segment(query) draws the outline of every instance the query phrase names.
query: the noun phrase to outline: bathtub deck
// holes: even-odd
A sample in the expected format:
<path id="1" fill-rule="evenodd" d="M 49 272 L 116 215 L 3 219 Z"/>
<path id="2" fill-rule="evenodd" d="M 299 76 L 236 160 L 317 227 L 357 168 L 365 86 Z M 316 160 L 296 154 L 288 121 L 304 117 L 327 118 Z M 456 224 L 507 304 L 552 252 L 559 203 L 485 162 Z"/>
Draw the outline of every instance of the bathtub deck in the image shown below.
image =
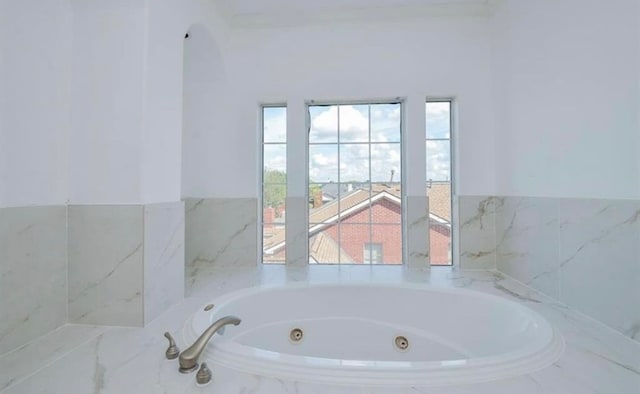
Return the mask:
<path id="1" fill-rule="evenodd" d="M 72 393 L 133 393 L 137 394 L 180 393 L 218 393 L 229 394 L 244 393 L 275 394 L 282 393 L 315 394 L 333 393 L 337 394 L 364 393 L 376 394 L 507 393 L 530 394 L 553 393 L 572 394 L 595 393 L 640 394 L 640 344 L 496 272 L 457 272 L 447 268 L 435 267 L 430 271 L 409 270 L 402 267 L 318 266 L 285 269 L 281 266 L 266 266 L 249 270 L 220 270 L 210 285 L 160 316 L 144 328 L 102 327 L 67 325 L 12 352 L 0 356 L 0 394 Z M 206 386 L 196 386 L 194 374 L 184 375 L 177 372 L 177 362 L 163 359 L 166 341 L 162 334 L 167 330 L 173 333 L 182 349 L 186 347 L 178 334 L 186 318 L 207 301 L 228 291 L 260 284 L 284 284 L 290 282 L 333 283 L 371 282 L 378 283 L 427 283 L 440 286 L 463 287 L 501 296 L 524 304 L 540 313 L 561 330 L 567 345 L 564 355 L 553 365 L 540 371 L 512 379 L 469 385 L 428 388 L 412 387 L 402 388 L 336 387 L 273 379 L 239 373 L 211 364 L 214 381 Z"/>

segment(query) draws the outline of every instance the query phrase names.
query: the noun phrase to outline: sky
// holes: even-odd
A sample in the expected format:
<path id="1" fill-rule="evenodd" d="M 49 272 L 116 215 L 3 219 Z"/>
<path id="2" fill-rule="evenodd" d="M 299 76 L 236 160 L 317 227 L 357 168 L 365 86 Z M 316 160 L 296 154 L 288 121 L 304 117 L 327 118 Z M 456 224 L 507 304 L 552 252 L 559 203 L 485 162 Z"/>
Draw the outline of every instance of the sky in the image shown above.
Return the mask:
<path id="1" fill-rule="evenodd" d="M 309 106 L 310 118 L 309 147 L 309 177 L 312 182 L 364 182 L 370 180 L 374 182 L 399 182 L 401 178 L 400 153 L 400 140 L 401 108 L 400 104 L 375 104 L 369 105 Z M 426 138 L 449 138 L 450 103 L 426 103 L 427 129 L 425 136 L 427 154 L 427 179 L 438 180 L 450 180 L 449 161 L 450 156 L 449 141 L 426 140 Z M 265 168 L 286 171 L 286 108 L 264 108 L 264 143 L 276 143 L 265 145 L 264 156 Z M 371 144 L 367 143 L 371 133 Z"/>

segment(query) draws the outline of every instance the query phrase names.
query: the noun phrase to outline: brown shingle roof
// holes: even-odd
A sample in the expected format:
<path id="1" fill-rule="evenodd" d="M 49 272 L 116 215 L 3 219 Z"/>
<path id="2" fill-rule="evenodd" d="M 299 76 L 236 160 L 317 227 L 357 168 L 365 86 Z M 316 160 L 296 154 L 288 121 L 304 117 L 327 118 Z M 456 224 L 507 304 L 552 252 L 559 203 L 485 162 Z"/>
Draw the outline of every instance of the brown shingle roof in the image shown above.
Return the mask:
<path id="1" fill-rule="evenodd" d="M 333 263 L 337 264 L 339 263 L 346 264 L 353 263 L 354 261 L 344 250 L 338 246 L 337 242 L 323 232 L 319 232 L 310 239 L 309 246 L 309 250 L 310 258 L 319 263 Z"/>
<path id="2" fill-rule="evenodd" d="M 369 190 L 361 189 L 357 189 L 345 195 L 339 200 L 334 200 L 320 207 L 311 210 L 309 219 L 310 227 L 320 224 L 327 224 L 330 219 L 347 210 L 354 207 L 370 198 L 370 194 Z M 427 194 L 429 198 L 429 203 L 430 213 L 451 222 L 451 188 L 449 182 L 433 182 L 427 189 Z M 320 261 L 337 261 L 338 254 L 337 245 L 330 247 L 329 242 L 330 238 L 324 235 L 318 239 L 310 242 L 310 249 L 313 242 L 318 242 L 318 245 L 325 245 L 327 249 L 333 249 L 332 251 L 322 252 L 326 253 L 323 257 L 319 257 Z M 400 198 L 401 192 L 400 184 L 396 185 L 372 184 L 371 198 L 382 192 L 386 192 Z M 285 240 L 285 228 L 277 228 L 273 230 L 272 236 L 264 240 L 264 249 L 268 249 L 284 242 Z M 350 258 L 345 253 L 343 261 Z"/>
<path id="3" fill-rule="evenodd" d="M 339 199 L 334 200 L 318 208 L 312 209 L 309 216 L 309 223 L 312 224 L 324 223 L 331 218 L 339 214 L 339 212 L 347 210 L 365 201 L 369 198 L 370 194 L 368 190 L 357 189 Z"/>
<path id="4" fill-rule="evenodd" d="M 431 213 L 451 223 L 451 186 L 449 182 L 432 182 L 429 188 L 427 186 L 427 194 L 429 198 L 429 209 Z"/>
<path id="5" fill-rule="evenodd" d="M 320 207 L 311 210 L 309 218 L 310 227 L 320 224 L 328 223 L 328 220 L 336 216 L 341 212 L 343 213 L 347 210 L 370 199 L 370 194 L 369 190 L 361 189 L 357 189 L 338 199 L 334 200 Z M 264 240 L 263 248 L 267 249 L 277 245 L 285 241 L 285 232 L 284 228 L 274 229 L 271 237 Z M 378 194 L 385 191 L 398 197 L 400 196 L 400 187 L 390 187 L 383 185 L 375 185 L 371 193 L 371 199 Z"/>

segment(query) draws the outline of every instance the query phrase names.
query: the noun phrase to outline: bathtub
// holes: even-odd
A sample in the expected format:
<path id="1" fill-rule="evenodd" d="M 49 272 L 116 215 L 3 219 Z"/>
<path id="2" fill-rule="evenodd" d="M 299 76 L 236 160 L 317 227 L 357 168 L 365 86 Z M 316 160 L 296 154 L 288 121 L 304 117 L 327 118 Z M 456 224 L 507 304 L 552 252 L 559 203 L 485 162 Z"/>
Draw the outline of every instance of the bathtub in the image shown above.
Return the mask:
<path id="1" fill-rule="evenodd" d="M 215 320 L 228 315 L 235 315 L 243 321 L 237 326 L 227 326 L 219 335 L 215 334 L 200 360 L 256 375 L 313 383 L 362 386 L 436 386 L 477 382 L 507 378 L 532 372 L 550 365 L 559 358 L 565 348 L 562 337 L 542 316 L 527 307 L 503 298 L 465 289 L 402 285 L 363 285 L 304 285 L 252 288 L 230 293 L 212 301 L 214 308 L 203 308 L 186 321 L 183 333 L 185 343 L 191 343 Z"/>

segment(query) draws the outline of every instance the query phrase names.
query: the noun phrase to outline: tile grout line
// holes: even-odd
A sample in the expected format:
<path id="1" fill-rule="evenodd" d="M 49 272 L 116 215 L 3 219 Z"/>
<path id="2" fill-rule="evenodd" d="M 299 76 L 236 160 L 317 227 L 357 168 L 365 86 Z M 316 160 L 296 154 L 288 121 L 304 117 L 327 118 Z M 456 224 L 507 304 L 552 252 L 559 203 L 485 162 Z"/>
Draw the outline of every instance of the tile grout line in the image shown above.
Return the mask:
<path id="1" fill-rule="evenodd" d="M 581 317 L 594 323 L 599 327 L 604 328 L 622 338 L 635 344 L 640 346 L 640 342 L 618 330 L 595 318 L 590 316 L 579 310 L 541 291 L 536 289 L 504 272 L 497 270 L 494 272 L 497 272 L 509 279 L 546 298 L 552 301 L 550 304 L 560 305 L 564 307 L 568 310 L 579 315 Z"/>
<path id="2" fill-rule="evenodd" d="M 19 384 L 32 377 L 46 368 L 70 354 L 72 352 L 92 341 L 101 335 L 105 334 L 110 328 L 106 328 L 105 330 L 99 330 L 98 334 L 91 337 L 66 351 L 42 366 L 16 380 L 12 382 L 1 390 L 0 394 L 4 393 L 11 388 Z M 61 328 L 69 325 L 65 325 L 60 327 Z"/>

